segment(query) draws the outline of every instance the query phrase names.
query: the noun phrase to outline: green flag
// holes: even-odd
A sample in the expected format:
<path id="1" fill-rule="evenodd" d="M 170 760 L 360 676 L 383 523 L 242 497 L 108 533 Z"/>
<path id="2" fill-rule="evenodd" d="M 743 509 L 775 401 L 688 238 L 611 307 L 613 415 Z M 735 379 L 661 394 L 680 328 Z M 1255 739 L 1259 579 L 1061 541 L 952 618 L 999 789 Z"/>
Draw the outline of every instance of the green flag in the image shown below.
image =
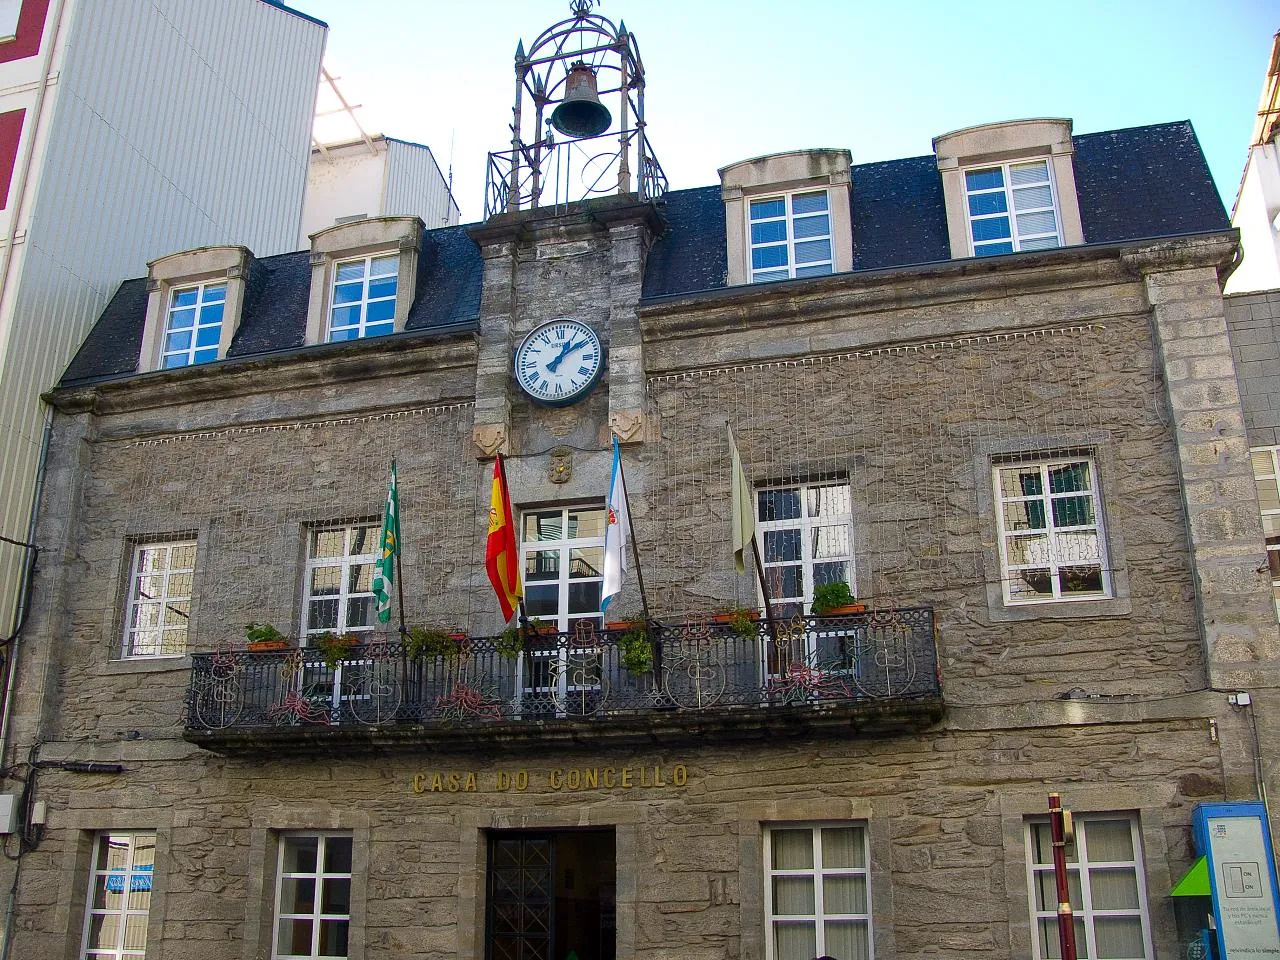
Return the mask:
<path id="1" fill-rule="evenodd" d="M 393 460 L 382 529 L 380 557 L 375 564 L 372 582 L 377 618 L 380 623 L 388 623 L 391 617 L 391 593 L 395 580 L 395 562 L 400 553 L 400 533 L 398 495 L 395 460 Z"/>
<path id="2" fill-rule="evenodd" d="M 744 556 L 745 552 L 756 535 L 754 508 L 754 497 L 751 486 L 744 473 L 741 458 L 730 427 L 728 433 L 731 458 L 731 497 L 732 543 L 735 566 L 739 574 L 746 571 Z"/>

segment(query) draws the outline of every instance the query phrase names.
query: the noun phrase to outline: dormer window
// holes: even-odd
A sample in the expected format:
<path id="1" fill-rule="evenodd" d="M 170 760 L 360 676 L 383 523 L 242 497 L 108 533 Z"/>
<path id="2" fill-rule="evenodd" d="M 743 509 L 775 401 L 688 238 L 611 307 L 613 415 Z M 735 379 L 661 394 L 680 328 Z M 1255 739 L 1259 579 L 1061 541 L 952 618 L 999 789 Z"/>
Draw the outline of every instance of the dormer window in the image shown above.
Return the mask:
<path id="1" fill-rule="evenodd" d="M 198 248 L 169 255 L 149 263 L 147 309 L 138 367 L 139 372 L 182 368 L 210 363 L 226 358 L 242 318 L 248 280 L 262 269 L 247 249 L 239 246 Z"/>
<path id="2" fill-rule="evenodd" d="M 329 328 L 327 340 L 331 342 L 377 336 L 393 332 L 398 284 L 399 255 L 367 257 L 335 263 Z"/>
<path id="3" fill-rule="evenodd" d="M 830 208 L 827 190 L 817 190 L 751 200 L 749 206 L 752 273 L 751 282 L 757 282 L 824 275 L 833 273 Z"/>
<path id="4" fill-rule="evenodd" d="M 414 298 L 424 226 L 419 217 L 377 217 L 337 224 L 311 235 L 311 262 L 312 272 L 306 336 L 307 344 L 335 343 L 376 337 L 404 330 Z"/>
<path id="5" fill-rule="evenodd" d="M 1046 160 L 1004 164 L 964 171 L 970 234 L 974 256 L 985 256 L 1018 251 L 1055 248 L 1062 245 L 1050 172 Z"/>
<path id="6" fill-rule="evenodd" d="M 182 367 L 217 360 L 222 330 L 228 285 L 224 282 L 177 289 L 171 292 L 170 303 L 167 315 L 161 367 L 166 368 Z"/>
<path id="7" fill-rule="evenodd" d="M 952 258 L 982 257 L 1084 244 L 1074 173 L 1071 121 L 1063 119 L 1037 119 L 988 124 L 960 130 L 935 138 L 934 147 L 943 188 Z"/>
<path id="8" fill-rule="evenodd" d="M 740 162 L 720 170 L 726 222 L 727 282 L 732 285 L 822 276 L 852 270 L 852 249 L 850 193 L 850 153 L 844 150 L 819 149 L 770 155 Z"/>

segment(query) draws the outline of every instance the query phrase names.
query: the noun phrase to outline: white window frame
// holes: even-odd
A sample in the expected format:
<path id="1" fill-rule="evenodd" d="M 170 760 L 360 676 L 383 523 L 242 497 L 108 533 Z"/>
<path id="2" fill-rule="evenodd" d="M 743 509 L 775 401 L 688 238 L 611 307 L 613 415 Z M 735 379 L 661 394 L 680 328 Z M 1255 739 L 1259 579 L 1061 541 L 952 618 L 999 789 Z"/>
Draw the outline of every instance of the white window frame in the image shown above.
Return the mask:
<path id="1" fill-rule="evenodd" d="M 867 931 L 868 960 L 874 960 L 873 896 L 872 892 L 869 826 L 866 821 L 832 821 L 812 823 L 778 823 L 766 825 L 763 832 L 764 877 L 765 960 L 776 960 L 775 926 L 786 921 L 809 920 L 814 924 L 816 941 L 816 957 L 829 953 L 825 941 L 825 925 L 827 921 L 847 921 L 864 923 Z M 866 893 L 866 912 L 858 914 L 827 914 L 824 909 L 823 880 L 831 876 L 860 876 L 864 878 Z M 822 858 L 822 830 L 856 828 L 862 831 L 864 867 L 825 867 Z M 774 877 L 810 877 L 814 879 L 814 914 L 777 916 L 774 912 Z M 773 864 L 773 831 L 811 830 L 813 857 L 813 867 L 805 869 L 774 869 Z"/>
<path id="2" fill-rule="evenodd" d="M 578 620 L 593 620 L 597 626 L 602 622 L 602 611 L 569 613 L 569 591 L 571 584 L 600 583 L 603 590 L 603 558 L 604 536 L 565 538 L 553 540 L 524 540 L 526 518 L 559 510 L 561 515 L 561 530 L 567 532 L 569 514 L 596 511 L 607 515 L 607 507 L 602 504 L 584 504 L 586 505 L 552 506 L 523 510 L 520 515 L 521 549 L 521 568 L 526 594 L 530 585 L 549 584 L 550 580 L 530 581 L 525 573 L 530 555 L 555 550 L 560 553 L 557 583 L 557 614 L 554 621 L 559 631 L 571 631 Z M 600 548 L 602 560 L 599 576 L 575 578 L 570 576 L 572 550 L 587 548 Z M 544 622 L 551 623 L 550 618 L 542 616 Z"/>
<path id="3" fill-rule="evenodd" d="M 1076 861 L 1067 863 L 1068 875 L 1074 874 L 1079 882 L 1082 904 L 1073 910 L 1075 920 L 1083 922 L 1086 939 L 1084 956 L 1097 957 L 1095 920 L 1109 917 L 1140 918 L 1145 952 L 1143 956 L 1132 960 L 1153 960 L 1155 954 L 1153 946 L 1141 835 L 1135 813 L 1080 813 L 1074 817 L 1076 836 L 1075 849 Z M 1035 863 L 1032 831 L 1035 826 L 1047 826 L 1048 821 L 1043 818 L 1032 818 L 1025 821 L 1024 836 L 1033 954 L 1034 960 L 1049 960 L 1041 950 L 1040 924 L 1041 920 L 1052 920 L 1056 925 L 1057 909 L 1056 900 L 1042 908 L 1038 906 L 1038 876 L 1048 874 L 1051 878 L 1054 871 L 1051 855 L 1048 864 Z M 1135 909 L 1094 909 L 1091 878 L 1094 871 L 1131 869 L 1135 873 L 1139 906 Z M 1112 861 L 1090 860 L 1088 848 L 1088 829 L 1091 822 L 1122 820 L 1128 822 L 1135 859 L 1131 861 Z"/>
<path id="4" fill-rule="evenodd" d="M 1030 157 L 999 163 L 979 164 L 962 169 L 963 198 L 968 245 L 972 256 L 999 255 L 1006 252 L 983 254 L 978 248 L 1000 243 L 1005 240 L 975 241 L 973 226 L 975 221 L 982 221 L 1005 217 L 1009 223 L 1012 252 L 1022 252 L 1024 243 L 1054 238 L 1054 249 L 1064 245 L 1062 219 L 1054 175 L 1054 166 L 1049 158 Z M 1011 177 L 1011 168 L 1033 164 L 1044 164 L 1051 200 L 1050 207 L 1033 207 L 1015 211 L 1013 194 L 1015 189 Z M 1055 229 L 1052 233 L 1045 232 L 1022 235 L 1018 231 L 1017 214 L 1041 213 L 1050 210 L 1054 215 Z M 992 195 L 1003 194 L 1006 208 L 1003 212 L 974 215 L 971 210 L 970 197 L 976 195 Z M 1003 186 L 970 191 L 968 183 L 968 174 L 1000 169 L 1003 182 Z M 1052 249 L 1038 244 L 1029 249 Z M 1038 184 L 1017 185 L 1022 187 L 1038 186 Z"/>
<path id="5" fill-rule="evenodd" d="M 339 634 L 369 632 L 375 630 L 375 624 L 346 626 L 348 608 L 352 598 L 373 598 L 372 583 L 369 591 L 349 591 L 351 567 L 367 564 L 371 566 L 379 559 L 380 529 L 378 521 L 365 520 L 342 523 L 319 524 L 306 528 L 307 539 L 303 589 L 302 639 L 303 645 L 309 645 L 310 638 L 326 632 Z M 327 595 L 312 596 L 314 571 L 337 566 L 340 572 L 338 593 L 335 597 Z M 333 557 L 313 557 L 314 539 L 319 533 L 343 532 L 343 554 Z M 336 627 L 312 626 L 311 621 L 311 604 L 313 600 L 324 601 L 336 599 L 338 604 Z M 369 552 L 358 554 L 351 553 L 355 530 L 371 527 L 375 531 L 369 540 Z"/>
<path id="6" fill-rule="evenodd" d="M 190 617 L 197 553 L 197 542 L 192 539 L 135 543 L 132 555 L 121 654 L 122 659 L 157 659 L 185 656 L 190 625 Z M 154 652 L 138 651 L 136 640 L 138 634 L 153 631 L 160 632 L 160 645 Z M 140 597 L 140 582 L 143 577 L 162 577 L 162 587 L 159 596 Z M 136 618 L 140 609 L 149 606 L 159 606 L 159 622 L 154 626 L 136 626 Z M 164 552 L 164 565 L 156 570 L 146 571 L 142 570 L 143 558 L 149 552 Z M 174 550 L 191 548 L 192 560 L 190 567 L 173 567 Z M 170 590 L 174 576 L 190 576 L 191 586 L 186 596 Z M 165 652 L 165 633 L 180 633 L 182 637 L 181 648 Z M 171 617 L 182 621 L 182 614 L 175 604 L 187 603 L 188 614 L 180 626 L 169 624 Z"/>
<path id="7" fill-rule="evenodd" d="M 211 362 L 219 359 L 223 327 L 227 319 L 226 307 L 229 285 L 226 279 L 200 284 L 175 287 L 170 290 L 161 339 L 161 352 L 159 365 L 161 369 L 174 369 Z M 192 327 L 175 329 L 172 325 L 175 312 L 194 310 Z M 190 333 L 190 341 L 187 348 L 170 349 L 168 345 L 170 336 L 185 332 Z M 215 329 L 219 335 L 212 345 L 196 346 L 200 331 Z M 195 291 L 196 299 L 194 304 L 180 306 L 177 301 L 180 296 Z M 196 353 L 206 353 L 213 350 L 214 357 L 196 360 Z M 219 312 L 216 321 L 206 321 L 206 315 L 215 311 Z M 182 362 L 169 362 L 177 358 Z M 215 300 L 214 294 L 221 294 Z"/>
<path id="8" fill-rule="evenodd" d="M 329 292 L 329 301 L 326 319 L 326 342 L 344 342 L 370 336 L 368 314 L 370 305 L 389 301 L 392 305 L 391 318 L 374 322 L 378 327 L 390 326 L 386 331 L 379 330 L 374 335 L 381 336 L 395 331 L 396 303 L 400 292 L 399 273 L 401 258 L 399 252 L 392 250 L 360 257 L 342 259 L 333 261 Z M 337 300 L 338 287 L 357 282 L 353 280 L 339 282 L 338 276 L 342 268 L 361 263 L 363 268 L 361 299 L 340 303 Z M 390 296 L 369 297 L 369 285 L 374 280 L 383 280 L 392 277 L 396 282 L 396 292 Z M 358 323 L 335 328 L 334 316 L 338 310 L 358 307 L 360 315 Z M 381 273 L 376 276 L 372 276 L 373 262 L 382 260 L 394 260 L 394 269 L 389 273 Z M 344 333 L 354 330 L 355 334 L 336 341 L 334 335 L 336 330 Z"/>
<path id="9" fill-rule="evenodd" d="M 994 464 L 992 473 L 1003 601 L 1008 607 L 1050 603 L 1083 602 L 1112 599 L 1114 595 L 1105 533 L 1099 475 L 1095 458 L 1085 455 L 1004 461 Z M 1044 506 L 1045 526 L 1041 532 L 1046 542 L 1045 556 L 1031 563 L 1010 564 L 1009 543 L 1015 539 L 1036 536 L 1035 531 L 1006 529 L 1005 504 L 1040 502 Z M 1092 499 L 1093 523 L 1055 527 L 1052 500 L 1087 496 Z M 1048 470 L 1076 463 L 1087 463 L 1091 486 L 1085 491 L 1050 492 Z M 1000 483 L 1000 473 L 1007 470 L 1024 471 L 1033 467 L 1038 468 L 1041 476 L 1041 494 L 1005 498 Z M 1061 557 L 1057 535 L 1089 533 L 1096 537 L 1098 559 L 1074 563 Z M 1058 573 L 1071 567 L 1095 566 L 1100 568 L 1101 590 L 1094 592 L 1062 592 Z M 1026 597 L 1013 597 L 1010 585 L 1019 579 L 1020 570 L 1048 569 L 1052 594 Z"/>
<path id="10" fill-rule="evenodd" d="M 801 603 L 806 613 L 812 603 L 815 591 L 814 566 L 819 564 L 844 562 L 845 566 L 845 579 L 856 597 L 855 557 L 856 553 L 852 512 L 852 492 L 847 480 L 833 480 L 763 486 L 755 488 L 755 509 L 760 540 L 761 560 L 768 583 L 771 569 L 802 565 L 802 595 L 798 597 L 769 596 L 772 604 Z M 801 510 L 801 517 L 779 520 L 763 520 L 761 514 L 761 494 L 795 489 L 798 493 Z M 812 537 L 816 528 L 846 526 L 849 550 L 844 557 L 816 558 L 812 556 Z M 844 489 L 849 512 L 816 517 L 810 515 L 808 491 L 827 487 Z M 801 557 L 797 560 L 769 560 L 765 545 L 768 533 L 799 529 L 801 540 Z"/>
<path id="11" fill-rule="evenodd" d="M 813 268 L 827 267 L 826 272 L 805 272 L 805 277 L 828 275 L 835 272 L 835 245 L 832 203 L 832 192 L 826 188 L 811 188 L 772 194 L 745 197 L 745 236 L 747 247 L 747 268 L 751 283 L 797 278 L 797 269 L 809 271 Z M 830 256 L 826 259 L 797 265 L 795 246 L 799 243 L 824 240 L 828 241 Z M 786 247 L 788 262 L 786 267 L 754 267 L 754 251 L 759 248 Z M 785 240 L 754 243 L 752 236 L 753 223 L 785 223 Z M 827 233 L 797 238 L 795 234 L 795 221 L 814 218 L 824 215 L 828 218 Z M 796 215 L 793 208 L 795 197 L 823 194 L 826 202 L 826 210 Z M 782 217 L 752 218 L 753 205 L 781 200 L 785 209 Z M 785 269 L 787 277 L 761 275 L 775 274 Z"/>
<path id="12" fill-rule="evenodd" d="M 1267 508 L 1260 505 L 1264 502 L 1280 501 L 1280 446 L 1250 448 L 1255 485 L 1259 499 L 1266 554 L 1272 582 L 1274 603 L 1278 618 L 1280 618 L 1280 507 Z M 1259 472 L 1260 459 L 1266 457 L 1267 472 Z M 1269 529 L 1275 532 L 1269 535 Z"/>
<path id="13" fill-rule="evenodd" d="M 0 40 L 16 38 L 19 22 L 24 0 L 0 0 Z"/>
<path id="14" fill-rule="evenodd" d="M 146 926 L 148 922 L 154 873 L 156 834 L 150 831 L 102 831 L 95 836 L 91 858 L 85 913 L 79 956 L 82 960 L 142 960 L 146 954 Z M 95 916 L 115 918 L 118 925 L 114 948 L 91 949 L 89 940 Z M 127 850 L 123 870 L 99 869 L 99 862 L 104 846 L 114 843 L 125 843 Z M 126 947 L 125 938 L 130 917 L 142 917 L 143 937 L 141 946 Z M 150 869 L 144 864 L 137 864 L 138 840 L 150 839 L 151 859 Z M 118 877 L 121 885 L 121 896 L 117 907 L 106 907 L 106 895 L 114 892 L 108 889 L 113 877 Z M 134 894 L 145 890 L 146 907 L 141 909 L 129 907 Z M 102 908 L 95 906 L 100 886 L 104 895 Z"/>
<path id="15" fill-rule="evenodd" d="M 316 831 L 312 832 L 283 833 L 279 836 L 273 921 L 272 946 L 272 960 L 336 960 L 332 955 L 318 953 L 322 920 L 333 921 L 346 921 L 348 933 L 348 955 L 350 950 L 351 917 L 350 910 L 353 893 L 353 872 L 328 872 L 324 870 L 326 849 L 331 839 L 344 839 L 352 844 L 351 856 L 354 862 L 354 839 L 352 833 L 335 831 Z M 281 921 L 291 919 L 311 920 L 312 925 L 312 940 L 310 952 L 305 954 L 285 953 L 281 948 Z M 286 849 L 289 840 L 318 839 L 315 872 L 285 872 Z M 312 903 L 313 908 L 310 914 L 284 912 L 283 907 L 284 883 L 286 879 L 314 880 Z M 329 880 L 346 880 L 348 884 L 348 913 L 323 913 L 323 884 Z"/>

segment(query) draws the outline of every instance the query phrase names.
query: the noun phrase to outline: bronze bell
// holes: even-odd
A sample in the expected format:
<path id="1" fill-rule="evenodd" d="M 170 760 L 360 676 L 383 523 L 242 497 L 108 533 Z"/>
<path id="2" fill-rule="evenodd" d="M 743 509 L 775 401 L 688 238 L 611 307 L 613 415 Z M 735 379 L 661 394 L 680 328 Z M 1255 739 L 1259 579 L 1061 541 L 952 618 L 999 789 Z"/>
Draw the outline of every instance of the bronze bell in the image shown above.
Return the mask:
<path id="1" fill-rule="evenodd" d="M 569 137 L 590 138 L 603 134 L 609 127 L 612 119 L 609 110 L 600 102 L 594 69 L 580 61 L 571 64 L 566 80 L 564 98 L 551 115 L 550 122 L 558 130 Z"/>

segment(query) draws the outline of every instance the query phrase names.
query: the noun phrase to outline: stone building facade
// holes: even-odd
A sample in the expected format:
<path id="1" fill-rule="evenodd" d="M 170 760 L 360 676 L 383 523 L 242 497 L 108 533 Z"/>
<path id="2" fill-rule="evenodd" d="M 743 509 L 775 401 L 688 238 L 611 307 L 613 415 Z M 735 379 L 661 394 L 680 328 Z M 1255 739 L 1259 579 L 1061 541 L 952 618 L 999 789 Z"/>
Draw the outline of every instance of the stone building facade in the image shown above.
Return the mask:
<path id="1" fill-rule="evenodd" d="M 1173 956 L 1195 931 L 1167 894 L 1189 864 L 1192 805 L 1275 790 L 1277 636 L 1243 407 L 1220 285 L 1237 245 L 1185 123 L 1073 137 L 1067 120 L 984 126 L 938 139 L 935 156 L 854 167 L 840 151 L 789 154 L 725 168 L 720 186 L 501 214 L 469 227 L 429 230 L 405 218 L 342 225 L 313 236 L 311 251 L 258 260 L 239 248 L 197 251 L 124 283 L 59 385 L 39 527 L 42 558 L 5 747 L 9 774 L 24 780 L 13 941 L 15 956 L 78 957 L 118 929 L 114 956 L 180 957 L 591 958 L 1040 957 L 1057 955 L 1043 825 L 1048 791 L 1060 791 L 1080 822 L 1081 933 L 1095 956 Z M 533 610 L 557 629 L 510 657 L 483 563 L 492 457 L 504 453 Z M 566 316 L 589 326 L 603 343 L 606 373 L 577 403 L 543 406 L 522 393 L 511 359 L 531 332 Z M 637 569 L 646 580 L 648 664 L 623 667 L 626 628 L 608 628 L 599 611 L 599 545 L 614 438 L 621 440 L 637 554 L 617 608 L 640 611 Z M 369 613 L 366 577 L 393 456 L 398 466 L 405 620 L 442 629 L 416 657 Z M 984 252 L 976 213 L 991 173 L 1045 176 L 1054 232 Z M 759 587 L 730 558 L 730 425 L 751 485 L 775 617 L 720 625 L 711 613 L 760 605 Z M 166 369 L 177 311 L 206 309 L 178 296 L 226 288 L 218 359 Z M 780 268 L 755 248 L 783 243 L 789 273 L 815 234 L 827 239 L 829 269 L 753 283 L 751 273 Z M 815 581 L 847 579 L 868 609 L 829 617 L 811 613 Z M 244 623 L 269 623 L 292 639 L 289 651 L 244 653 Z M 325 628 L 356 631 L 361 645 L 323 660 Z M 358 325 L 341 313 L 354 264 L 361 269 Z M 333 332 L 382 324 L 390 333 L 331 342 Z"/>

